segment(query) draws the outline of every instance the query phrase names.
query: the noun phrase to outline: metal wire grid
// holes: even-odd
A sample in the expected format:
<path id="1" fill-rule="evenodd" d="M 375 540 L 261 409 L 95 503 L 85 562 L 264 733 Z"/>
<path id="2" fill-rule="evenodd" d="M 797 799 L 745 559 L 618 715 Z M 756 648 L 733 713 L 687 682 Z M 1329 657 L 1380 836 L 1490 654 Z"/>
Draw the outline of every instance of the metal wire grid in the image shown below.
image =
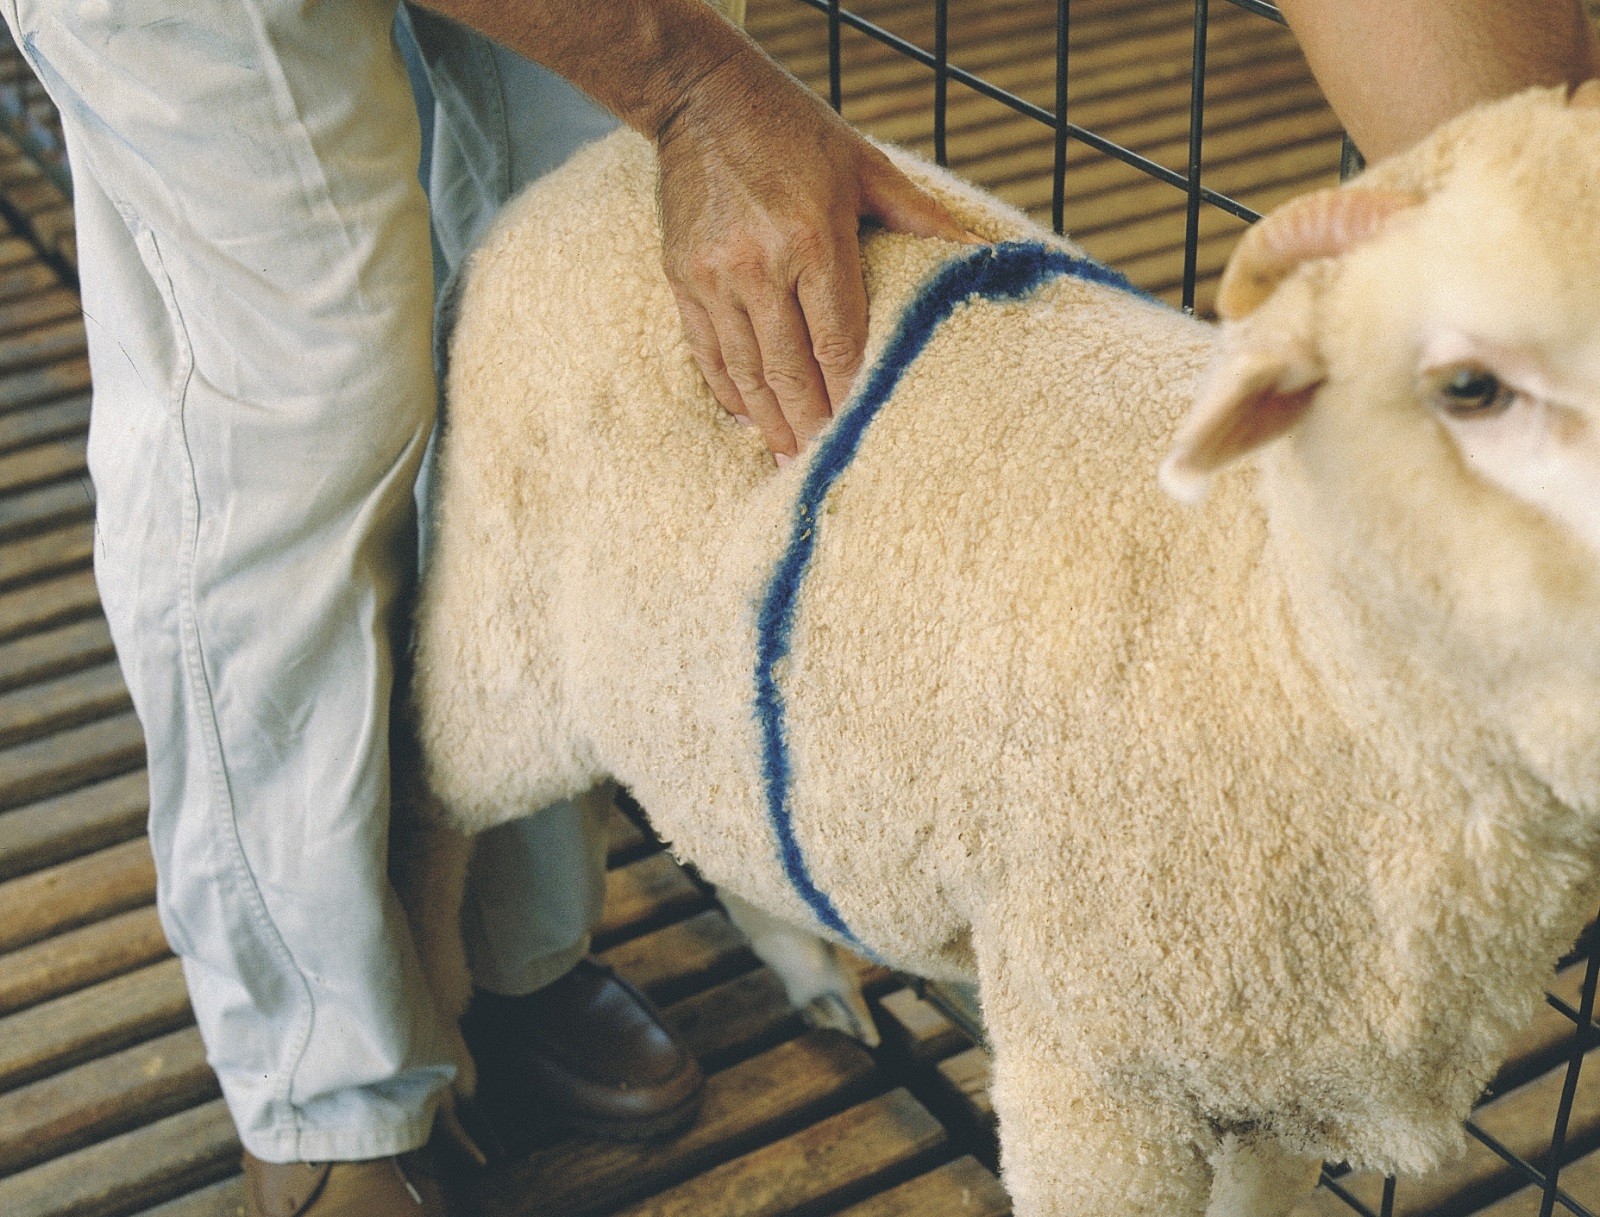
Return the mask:
<path id="1" fill-rule="evenodd" d="M 1070 0 L 1056 0 L 1056 62 L 1054 107 L 1051 111 L 950 63 L 948 51 L 949 0 L 935 0 L 935 45 L 930 51 L 843 7 L 839 0 L 799 0 L 826 14 L 828 26 L 829 100 L 836 110 L 842 106 L 840 35 L 845 25 L 932 69 L 934 76 L 934 138 L 936 162 L 947 165 L 947 104 L 949 84 L 952 80 L 1046 126 L 1054 133 L 1052 224 L 1058 233 L 1063 231 L 1068 140 L 1075 140 L 1186 193 L 1188 202 L 1185 227 L 1182 306 L 1193 311 L 1201 203 L 1208 204 L 1248 222 L 1260 218 L 1259 213 L 1233 198 L 1206 187 L 1202 182 L 1201 161 L 1204 108 L 1204 79 L 1209 0 L 1195 0 L 1188 169 L 1182 174 L 1071 121 L 1068 114 Z M 1225 0 L 1238 7 L 1283 25 L 1282 14 L 1265 0 Z"/>
<path id="2" fill-rule="evenodd" d="M 1239 201 L 1205 186 L 1202 180 L 1205 74 L 1209 0 L 1194 0 L 1187 172 L 1175 171 L 1071 121 L 1068 111 L 1070 0 L 1056 0 L 1055 89 L 1053 109 L 1047 109 L 949 62 L 949 0 L 934 0 L 934 38 L 931 50 L 896 34 L 833 0 L 798 0 L 827 16 L 829 101 L 836 110 L 842 108 L 841 31 L 846 26 L 933 70 L 934 90 L 933 132 L 935 161 L 948 164 L 948 91 L 952 80 L 1042 124 L 1053 132 L 1052 223 L 1056 232 L 1063 232 L 1068 142 L 1073 139 L 1186 193 L 1182 306 L 1188 312 L 1194 307 L 1201 207 L 1208 204 L 1249 223 L 1261 215 Z M 1546 1169 L 1516 1154 L 1469 1118 L 1467 1132 L 1541 1191 L 1540 1217 L 1551 1217 L 1557 1207 L 1577 1217 L 1600 1216 L 1559 1187 L 1560 1169 L 1567 1157 L 1569 1124 L 1585 1053 L 1600 1042 L 1600 1030 L 1593 1018 L 1600 963 L 1600 937 L 1591 926 L 1571 959 L 1588 958 L 1579 1009 L 1550 994 L 1545 995 L 1550 1005 L 1573 1023 L 1565 1078 L 1548 1149 L 1540 1158 Z M 1347 1187 L 1348 1177 L 1340 1166 L 1324 1168 L 1321 1184 L 1362 1217 L 1394 1217 L 1397 1186 L 1394 1176 L 1385 1180 L 1378 1210 L 1372 1209 Z M 960 1023 L 978 1033 L 973 1002 L 928 985 L 925 994 Z M 1266 0 L 1223 0 L 1274 23 L 1285 24 L 1282 14 Z M 1358 152 L 1346 137 L 1341 160 L 1341 176 L 1347 178 L 1363 166 Z"/>

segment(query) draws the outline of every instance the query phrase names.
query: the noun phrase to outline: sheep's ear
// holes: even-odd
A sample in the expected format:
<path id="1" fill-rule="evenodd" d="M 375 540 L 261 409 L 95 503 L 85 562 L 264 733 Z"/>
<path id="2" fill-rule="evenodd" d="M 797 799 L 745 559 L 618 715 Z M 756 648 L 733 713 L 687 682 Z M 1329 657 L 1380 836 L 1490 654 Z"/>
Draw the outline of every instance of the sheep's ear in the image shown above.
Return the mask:
<path id="1" fill-rule="evenodd" d="M 1242 326 L 1228 328 L 1214 361 L 1200 382 L 1195 402 L 1159 472 L 1162 488 L 1183 502 L 1197 502 L 1204 496 L 1212 474 L 1227 464 L 1290 430 L 1305 413 L 1324 377 L 1323 364 L 1307 331 L 1310 314 L 1310 287 L 1287 293 L 1300 299 L 1275 299 L 1271 309 Z"/>
<path id="2" fill-rule="evenodd" d="M 1218 355 L 1200 387 L 1195 405 L 1160 470 L 1161 485 L 1177 498 L 1193 502 L 1203 496 L 1211 473 L 1291 429 L 1307 409 L 1324 374 L 1312 330 L 1314 288 L 1305 277 L 1293 278 L 1293 272 L 1305 263 L 1336 257 L 1377 234 L 1392 216 L 1421 202 L 1419 195 L 1374 187 L 1349 186 L 1317 191 L 1292 201 L 1249 228 L 1231 257 L 1218 290 L 1217 311 L 1226 323 Z"/>

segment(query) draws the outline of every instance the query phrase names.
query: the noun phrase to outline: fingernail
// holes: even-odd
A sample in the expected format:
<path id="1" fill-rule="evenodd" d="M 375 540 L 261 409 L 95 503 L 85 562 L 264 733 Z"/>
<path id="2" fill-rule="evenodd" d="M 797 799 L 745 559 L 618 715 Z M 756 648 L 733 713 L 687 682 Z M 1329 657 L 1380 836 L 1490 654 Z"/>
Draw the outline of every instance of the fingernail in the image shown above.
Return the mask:
<path id="1" fill-rule="evenodd" d="M 750 427 L 754 425 L 752 420 L 748 415 L 736 414 L 732 416 L 734 421 L 739 425 L 743 427 Z"/>
<path id="2" fill-rule="evenodd" d="M 789 464 L 793 458 L 787 454 L 781 453 L 774 453 L 775 461 L 778 467 L 782 468 Z"/>

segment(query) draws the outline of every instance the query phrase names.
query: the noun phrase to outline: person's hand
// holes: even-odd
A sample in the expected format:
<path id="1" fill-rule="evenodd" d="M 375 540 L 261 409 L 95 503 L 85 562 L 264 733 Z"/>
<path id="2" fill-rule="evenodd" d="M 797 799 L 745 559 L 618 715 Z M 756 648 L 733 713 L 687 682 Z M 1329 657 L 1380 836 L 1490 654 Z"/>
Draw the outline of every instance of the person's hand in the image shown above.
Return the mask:
<path id="1" fill-rule="evenodd" d="M 964 243 L 977 240 L 812 93 L 760 56 L 731 59 L 700 80 L 657 132 L 665 264 L 693 355 L 715 397 L 729 412 L 758 426 L 781 465 L 819 432 L 846 397 L 861 366 L 867 323 L 867 304 L 860 261 L 858 226 L 863 217 L 900 231 Z"/>

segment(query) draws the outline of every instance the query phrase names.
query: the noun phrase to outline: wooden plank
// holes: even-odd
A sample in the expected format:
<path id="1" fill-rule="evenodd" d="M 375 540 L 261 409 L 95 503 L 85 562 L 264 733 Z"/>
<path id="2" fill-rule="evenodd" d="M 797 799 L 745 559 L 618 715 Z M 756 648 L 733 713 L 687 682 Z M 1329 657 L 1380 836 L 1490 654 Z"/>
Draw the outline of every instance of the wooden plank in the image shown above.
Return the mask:
<path id="1" fill-rule="evenodd" d="M 608 855 L 608 864 L 612 866 L 620 865 L 656 848 L 656 844 L 651 836 L 617 806 L 613 805 L 607 817 Z"/>
<path id="2" fill-rule="evenodd" d="M 82 318 L 74 317 L 67 320 L 40 327 L 22 336 L 14 336 L 0 345 L 0 375 L 47 365 L 55 365 L 64 360 L 83 355 L 86 351 L 86 336 Z"/>
<path id="3" fill-rule="evenodd" d="M 145 762 L 144 740 L 135 714 L 129 712 L 61 732 L 53 736 L 0 750 L 0 808 L 7 808 L 45 798 L 137 768 Z"/>
<path id="4" fill-rule="evenodd" d="M 20 297 L 7 299 L 0 295 L 0 339 L 43 325 L 80 316 L 81 307 L 77 293 L 63 286 L 53 285 L 46 290 Z M 59 201 L 59 193 L 46 183 Z M 12 197 L 9 189 L 6 197 Z"/>
<path id="5" fill-rule="evenodd" d="M 93 524 L 88 521 L 76 521 L 40 534 L 0 544 L 0 591 L 87 567 L 93 558 Z"/>
<path id="6" fill-rule="evenodd" d="M 25 216 L 30 218 L 42 212 L 55 211 L 63 205 L 64 197 L 59 188 L 41 175 L 29 181 L 15 184 L 7 190 L 7 201 Z"/>
<path id="7" fill-rule="evenodd" d="M 924 1063 L 934 1062 L 971 1047 L 971 1040 L 940 1011 L 910 988 L 903 988 L 886 995 L 879 1000 L 882 1016 L 879 1023 L 886 1044 L 902 1053 L 911 1060 Z"/>
<path id="8" fill-rule="evenodd" d="M 24 185 L 40 179 L 43 175 L 39 167 L 24 155 L 11 140 L 5 140 L 0 146 L 0 190 L 8 191 L 13 186 Z M 7 96 L 8 90 L 0 87 L 0 95 L 8 109 L 14 102 L 14 96 Z M 0 85 L 10 84 L 10 80 L 0 80 Z"/>
<path id="9" fill-rule="evenodd" d="M 10 691 L 21 686 L 51 679 L 106 663 L 115 657 L 107 621 L 97 617 L 0 645 L 0 691 Z"/>
<path id="10" fill-rule="evenodd" d="M 869 998 L 875 998 L 905 984 L 905 976 L 894 971 L 885 964 L 866 958 L 840 946 L 837 950 L 838 960 L 842 968 L 851 975 L 860 991 Z"/>
<path id="11" fill-rule="evenodd" d="M 86 455 L 86 435 L 81 433 L 39 443 L 0 455 L 0 494 L 9 494 L 51 482 L 84 476 L 87 472 Z M 7 417 L 6 421 L 35 419 L 41 414 L 38 408 Z M 81 403 L 81 398 L 72 398 L 63 403 L 56 403 L 54 408 Z"/>
<path id="12" fill-rule="evenodd" d="M 1265 119 L 1322 108 L 1321 95 L 1296 59 L 1286 54 L 1267 64 L 1247 61 L 1238 72 L 1221 74 L 1219 95 L 1208 100 L 1206 138 L 1209 144 L 1223 134 L 1255 129 Z M 1048 174 L 1052 168 L 1048 146 L 1040 146 L 1038 124 L 1020 115 L 999 126 L 960 134 L 951 144 L 951 163 L 961 174 L 995 184 Z M 1128 112 L 1098 122 L 1089 114 L 1080 120 L 1098 133 L 1140 152 L 1157 152 L 1181 141 L 1186 148 L 1189 120 L 1186 104 L 1187 81 L 1169 91 L 1172 109 Z M 1096 163 L 1103 155 L 1083 144 L 1074 144 L 1068 158 L 1067 175 L 1075 177 L 1080 168 Z M 1256 78 L 1262 78 L 1263 90 L 1252 88 Z M 1183 192 L 1174 190 L 1175 197 L 1184 198 Z"/>
<path id="13" fill-rule="evenodd" d="M 1131 259 L 1162 249 L 1175 249 L 1181 252 L 1184 235 L 1184 206 L 1175 200 L 1175 205 L 1151 210 L 1146 215 L 1077 239 L 1097 258 L 1111 265 L 1121 265 Z M 1262 186 L 1251 191 L 1250 204 L 1263 210 L 1270 210 L 1303 193 L 1332 183 L 1336 178 L 1336 166 L 1331 163 L 1319 165 L 1311 175 Z M 1244 222 L 1216 208 L 1202 207 L 1196 231 L 1202 240 L 1228 234 L 1236 238 L 1248 227 Z"/>
<path id="14" fill-rule="evenodd" d="M 7 412 L 86 392 L 91 388 L 87 356 L 78 356 L 44 366 L 0 374 L 0 412 Z"/>
<path id="15" fill-rule="evenodd" d="M 742 935 L 719 910 L 707 910 L 683 921 L 630 940 L 602 953 L 601 957 L 659 1003 L 666 1004 L 693 991 L 727 979 L 754 966 L 756 961 Z"/>
<path id="16" fill-rule="evenodd" d="M 60 227 L 53 239 L 55 251 L 66 264 L 75 270 L 78 265 L 78 252 L 73 213 L 71 207 L 65 207 L 58 217 L 52 217 L 52 227 Z"/>
<path id="17" fill-rule="evenodd" d="M 12 1217 L 111 1217 L 172 1196 L 235 1171 L 240 1146 L 223 1102 L 216 1100 L 0 1180 L 0 1211 Z"/>
<path id="18" fill-rule="evenodd" d="M 1188 114 L 1187 89 L 1191 74 L 1187 55 L 1139 55 L 1072 82 L 1069 104 L 1076 123 L 1124 144 L 1118 125 L 1165 121 L 1168 113 Z M 1247 21 L 1219 29 L 1209 41 L 1207 98 L 1225 97 L 1244 84 L 1251 67 L 1262 70 L 1268 88 L 1280 73 L 1297 73 L 1298 79 L 1309 79 L 1309 72 L 1291 38 Z M 1048 129 L 1037 121 L 960 85 L 952 92 L 946 115 L 953 163 L 958 149 L 986 150 L 1031 144 L 1051 149 Z M 931 146 L 932 76 L 925 74 L 897 107 L 879 106 L 865 126 L 880 138 L 921 149 Z M 994 81 L 1053 109 L 1054 55 L 1006 67 Z M 1089 154 L 1086 145 L 1069 145 L 1069 165 Z M 1187 46 L 1193 34 L 1179 33 L 1175 41 Z M 1053 165 L 1053 150 L 1043 154 Z M 1214 79 L 1219 92 L 1211 93 Z"/>
<path id="19" fill-rule="evenodd" d="M 198 1030 L 190 1028 L 172 1033 L 0 1095 L 0 1175 L 22 1169 L 217 1097 L 220 1093 L 215 1076 L 207 1064 Z"/>
<path id="20" fill-rule="evenodd" d="M 956 1160 L 842 1211 L 837 1217 L 1009 1217 L 1011 1210 L 1010 1199 L 997 1178 L 971 1156 Z"/>
<path id="21" fill-rule="evenodd" d="M 865 1195 L 885 1177 L 902 1176 L 925 1165 L 946 1145 L 946 1131 L 905 1089 L 899 1089 L 838 1113 L 793 1135 L 757 1149 L 619 1212 L 619 1217 L 779 1217 L 802 1209 L 815 1212 Z"/>
<path id="22" fill-rule="evenodd" d="M 7 267 L 37 260 L 37 252 L 25 238 L 12 235 L 0 239 L 0 267 Z"/>
<path id="23" fill-rule="evenodd" d="M 954 15 L 950 29 L 951 62 L 1037 104 L 1046 102 L 1015 79 L 1018 67 L 1048 66 L 1053 87 L 1056 30 L 1053 9 L 1035 4 L 1028 8 L 1007 10 L 978 5 Z M 1192 40 L 1192 12 L 1177 4 L 1144 4 L 1088 16 L 1074 9 L 1071 39 L 1072 76 L 1069 84 L 1076 92 L 1089 88 L 1098 73 L 1133 60 L 1181 59 L 1187 71 Z M 871 103 L 932 81 L 929 69 L 875 41 L 852 33 L 840 48 L 847 117 L 855 121 L 876 116 Z M 827 60 L 826 43 L 812 36 L 792 51 L 777 52 L 790 71 L 815 85 L 826 82 Z M 1239 11 L 1219 7 L 1212 15 L 1210 36 L 1220 43 L 1232 27 L 1257 28 L 1277 37 L 1288 36 L 1269 23 L 1255 22 Z M 914 14 L 922 19 L 920 31 L 909 34 L 931 47 L 933 34 L 931 5 Z M 868 108 L 861 111 L 851 108 L 851 100 Z M 907 23 L 901 29 L 914 32 L 915 26 Z"/>
<path id="24" fill-rule="evenodd" d="M 1558 1187 L 1565 1193 L 1592 1211 L 1600 1208 L 1600 1150 L 1586 1155 L 1566 1166 L 1559 1172 Z M 1530 1185 L 1484 1210 L 1483 1217 L 1540 1217 L 1543 1189 Z M 1553 1212 L 1559 1217 L 1569 1212 L 1558 1204 Z"/>
<path id="25" fill-rule="evenodd" d="M 1272 117 L 1247 129 L 1220 133 L 1207 147 L 1206 185 L 1230 195 L 1241 188 L 1236 183 L 1262 180 L 1261 167 L 1285 162 L 1291 150 L 1313 144 L 1326 158 L 1327 146 L 1337 146 L 1338 127 L 1330 112 L 1321 106 Z M 1070 226 L 1075 232 L 1124 221 L 1131 215 L 1143 214 L 1142 200 L 1157 197 L 1165 201 L 1181 195 L 1175 187 L 1148 177 L 1116 160 L 1104 158 L 1081 167 L 1066 183 L 1066 196 L 1079 216 Z M 1023 210 L 1047 208 L 1051 200 L 1051 184 L 1048 173 L 995 184 L 996 193 Z M 1170 140 L 1143 151 L 1153 159 L 1175 160 L 1187 154 L 1187 140 Z M 1260 154 L 1263 142 L 1274 148 L 1270 158 Z"/>
<path id="26" fill-rule="evenodd" d="M 987 1051 L 980 1047 L 973 1047 L 939 1063 L 937 1071 L 952 1095 L 959 1101 L 970 1116 L 981 1125 L 993 1125 L 995 1114 L 989 1094 L 992 1079 L 992 1061 Z"/>
<path id="27" fill-rule="evenodd" d="M 1492 1098 L 1524 1084 L 1550 1069 L 1564 1063 L 1570 1056 L 1575 1023 L 1546 1002 L 1542 1002 L 1529 1026 L 1518 1035 L 1507 1058 L 1488 1088 L 1488 1097 Z M 1587 966 L 1581 959 L 1561 970 L 1553 980 L 1548 991 L 1576 1010 L 1580 1005 L 1582 988 Z"/>
<path id="28" fill-rule="evenodd" d="M 666 851 L 660 851 L 608 871 L 603 917 L 593 933 L 599 949 L 651 926 L 682 917 L 706 907 L 710 900 Z"/>
<path id="29" fill-rule="evenodd" d="M 855 1101 L 874 1080 L 872 1059 L 858 1045 L 833 1032 L 813 1032 L 708 1077 L 701 1115 L 691 1128 L 671 1141 L 633 1145 L 568 1140 L 544 1148 L 466 1182 L 466 1211 L 491 1217 L 563 1217 L 599 1213 L 651 1194 Z"/>
<path id="30" fill-rule="evenodd" d="M 664 1008 L 663 1019 L 679 1044 L 709 1069 L 720 1068 L 801 1033 L 804 1025 L 777 976 L 763 966 Z"/>
<path id="31" fill-rule="evenodd" d="M 0 498 L 0 542 L 79 521 L 89 521 L 93 512 L 93 491 L 89 478 L 85 475 L 73 480 L 54 483 L 15 495 Z"/>
<path id="32" fill-rule="evenodd" d="M 1110 43 L 1094 49 L 1074 45 L 1069 104 L 1075 122 L 1101 133 L 1105 125 L 1128 116 L 1149 115 L 1173 107 L 1187 112 L 1187 102 L 1160 91 L 1185 83 L 1190 77 L 1189 49 L 1192 45 L 1192 13 L 1177 12 L 1170 6 L 1156 6 L 1151 10 L 1160 26 L 1141 39 Z M 877 135 L 877 124 L 886 124 L 882 137 L 902 142 L 921 138 L 932 122 L 932 75 L 924 68 L 907 69 L 899 61 L 845 80 L 845 116 Z M 958 57 L 957 61 L 989 82 L 1049 111 L 1054 109 L 1054 21 L 1044 30 L 1013 38 L 1004 46 Z M 1231 9 L 1215 24 L 1208 42 L 1208 95 L 1210 67 L 1221 73 L 1251 59 L 1266 61 L 1297 50 L 1287 33 Z M 1028 124 L 1045 135 L 1045 147 L 1051 146 L 1047 128 L 1040 122 L 956 83 L 946 114 L 952 135 L 981 125 L 981 116 Z M 812 78 L 818 88 L 826 81 L 825 72 Z"/>
<path id="33" fill-rule="evenodd" d="M 0 267 L 0 299 L 13 299 L 53 287 L 60 283 L 59 277 L 51 267 L 35 256 L 23 263 Z"/>
<path id="34" fill-rule="evenodd" d="M 1142 128 L 1169 126 L 1181 114 L 1186 129 L 1189 68 L 1188 56 L 1124 51 L 1101 70 L 1073 78 L 1071 108 L 1076 122 L 1120 144 L 1133 147 L 1153 137 L 1137 133 Z M 1040 151 L 1035 159 L 1048 173 L 1052 160 L 1049 129 L 1035 119 L 957 84 L 946 112 L 951 163 L 963 172 L 966 158 L 1030 145 Z M 851 85 L 847 82 L 845 114 L 876 136 L 926 153 L 932 152 L 932 102 L 931 73 L 908 79 L 904 92 L 850 96 Z M 1300 80 L 1310 79 L 1288 35 L 1246 26 L 1222 31 L 1213 39 L 1218 100 L 1246 96 L 1243 75 L 1254 65 L 1266 75 L 1297 73 Z M 987 73 L 989 81 L 1049 110 L 1053 108 L 1054 56 L 1009 60 Z M 1090 154 L 1085 144 L 1069 145 L 1069 165 L 1082 163 Z M 1173 29 L 1169 42 L 1187 47 L 1191 37 L 1189 30 Z"/>
<path id="35" fill-rule="evenodd" d="M 192 1016 L 179 962 L 171 958 L 0 1019 L 0 1090 L 21 1085 L 58 1070 L 189 1024 Z"/>
<path id="36" fill-rule="evenodd" d="M 0 641 L 7 641 L 37 630 L 43 630 L 99 612 L 99 593 L 94 586 L 94 571 L 75 571 L 47 582 L 11 592 L 0 592 Z"/>
<path id="37" fill-rule="evenodd" d="M 149 842 L 143 836 L 0 884 L 0 951 L 9 952 L 55 935 L 127 910 L 154 902 L 156 878 Z"/>
<path id="38" fill-rule="evenodd" d="M 245 1217 L 245 1194 L 242 1177 L 233 1176 L 197 1191 L 143 1211 L 136 1217 Z"/>
<path id="39" fill-rule="evenodd" d="M 100 921 L 64 933 L 0 957 L 0 1015 L 48 1001 L 165 958 L 170 952 L 153 905 L 122 912 Z"/>
<path id="40" fill-rule="evenodd" d="M 0 451 L 9 452 L 33 444 L 80 434 L 87 429 L 90 410 L 90 395 L 80 394 L 12 412 L 0 417 Z"/>
<path id="41" fill-rule="evenodd" d="M 115 660 L 94 667 L 0 694 L 0 748 L 18 744 L 130 709 L 133 705 Z"/>
<path id="42" fill-rule="evenodd" d="M 0 880 L 7 880 L 42 867 L 54 865 L 81 854 L 143 835 L 148 814 L 148 778 L 141 768 L 130 773 L 0 815 Z"/>

